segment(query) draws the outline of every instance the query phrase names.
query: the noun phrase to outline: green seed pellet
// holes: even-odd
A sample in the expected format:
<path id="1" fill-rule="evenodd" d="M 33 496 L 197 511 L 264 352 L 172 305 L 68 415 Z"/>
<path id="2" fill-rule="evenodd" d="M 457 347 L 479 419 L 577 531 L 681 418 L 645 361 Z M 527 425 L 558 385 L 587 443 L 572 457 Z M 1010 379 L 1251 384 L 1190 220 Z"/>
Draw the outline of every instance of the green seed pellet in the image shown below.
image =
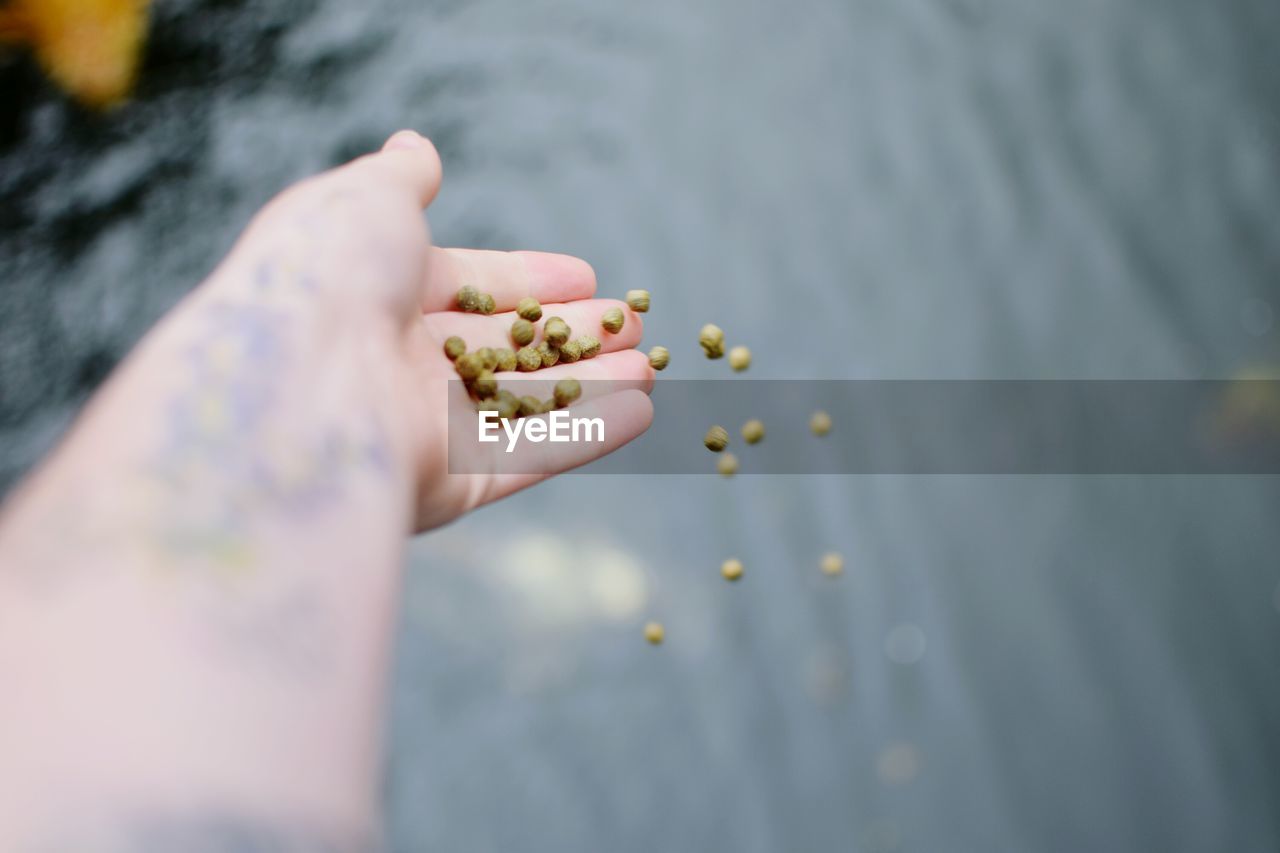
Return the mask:
<path id="1" fill-rule="evenodd" d="M 484 369 L 484 365 L 483 361 L 478 354 L 473 352 L 458 357 L 454 363 L 456 372 L 465 381 L 473 381 Z"/>
<path id="2" fill-rule="evenodd" d="M 526 417 L 536 415 L 543 412 L 543 403 L 535 397 L 529 396 L 523 396 L 519 398 L 519 415 Z"/>
<path id="3" fill-rule="evenodd" d="M 453 362 L 466 352 L 466 345 L 464 340 L 457 336 L 450 336 L 444 343 L 444 354 Z"/>
<path id="4" fill-rule="evenodd" d="M 542 309 L 538 300 L 532 297 L 525 297 L 519 300 L 516 308 L 516 312 L 519 317 L 531 322 L 535 322 L 542 318 Z"/>
<path id="5" fill-rule="evenodd" d="M 550 346 L 545 340 L 538 346 L 537 350 L 540 356 L 542 367 L 551 367 L 557 364 L 559 360 L 559 351 L 556 347 Z"/>
<path id="6" fill-rule="evenodd" d="M 530 344 L 534 338 L 535 334 L 535 330 L 532 322 L 523 318 L 518 318 L 512 322 L 511 331 L 511 337 L 513 341 L 518 347 Z"/>
<path id="7" fill-rule="evenodd" d="M 718 359 L 724 355 L 724 331 L 714 324 L 705 324 L 699 332 L 699 343 L 708 359 Z"/>
<path id="8" fill-rule="evenodd" d="M 476 351 L 476 355 L 480 358 L 484 369 L 492 371 L 496 369 L 498 362 L 497 353 L 495 349 L 488 347 L 484 347 Z"/>
<path id="9" fill-rule="evenodd" d="M 481 303 L 481 295 L 474 287 L 468 286 L 464 286 L 457 291 L 456 300 L 457 304 L 460 309 L 465 312 L 479 312 Z"/>
<path id="10" fill-rule="evenodd" d="M 580 350 L 581 358 L 586 359 L 594 357 L 600 353 L 602 346 L 601 341 L 593 335 L 583 335 L 576 339 Z"/>
<path id="11" fill-rule="evenodd" d="M 650 294 L 647 290 L 639 289 L 626 291 L 625 301 L 632 310 L 638 313 L 644 313 L 648 311 L 650 307 Z"/>
<path id="12" fill-rule="evenodd" d="M 472 383 L 472 391 L 481 399 L 485 399 L 493 397 L 497 394 L 498 388 L 498 384 L 496 379 L 490 370 L 483 370 L 475 379 Z"/>
<path id="13" fill-rule="evenodd" d="M 554 387 L 553 394 L 555 403 L 557 408 L 563 408 L 568 406 L 575 401 L 581 396 L 581 388 L 580 384 L 576 379 L 570 378 L 560 380 Z"/>
<path id="14" fill-rule="evenodd" d="M 517 369 L 524 372 L 536 371 L 543 366 L 543 359 L 541 354 L 536 347 L 529 346 L 525 346 L 516 352 L 517 365 Z"/>
<path id="15" fill-rule="evenodd" d="M 606 310 L 601 317 L 601 326 L 610 333 L 616 334 L 622 330 L 625 322 L 625 316 L 620 308 L 615 307 Z"/>
<path id="16" fill-rule="evenodd" d="M 503 347 L 496 350 L 497 360 L 497 365 L 496 369 L 499 371 L 515 371 L 517 364 L 515 352 L 512 349 Z"/>
<path id="17" fill-rule="evenodd" d="M 581 347 L 579 343 L 575 341 L 567 341 L 559 347 L 560 362 L 571 363 L 577 362 L 581 357 Z"/>
<path id="18" fill-rule="evenodd" d="M 492 315 L 496 310 L 496 303 L 493 297 L 489 294 L 482 294 L 480 296 L 478 311 L 483 314 L 488 315 Z"/>
<path id="19" fill-rule="evenodd" d="M 567 323 L 560 317 L 551 317 L 546 321 L 543 331 L 544 342 L 553 347 L 558 348 L 570 338 L 571 330 Z"/>

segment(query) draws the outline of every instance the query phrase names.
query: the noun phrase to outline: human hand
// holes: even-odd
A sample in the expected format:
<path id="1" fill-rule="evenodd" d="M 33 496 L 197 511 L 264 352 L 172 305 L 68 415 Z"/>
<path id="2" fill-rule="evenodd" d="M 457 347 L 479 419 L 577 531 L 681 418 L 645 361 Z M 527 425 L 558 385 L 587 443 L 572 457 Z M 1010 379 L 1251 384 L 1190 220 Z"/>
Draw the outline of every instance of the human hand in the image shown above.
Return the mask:
<path id="1" fill-rule="evenodd" d="M 271 297 L 304 312 L 317 311 L 328 318 L 314 328 L 339 337 L 360 329 L 358 344 L 347 348 L 362 365 L 355 384 L 365 386 L 353 406 L 368 406 L 388 431 L 393 454 L 408 476 L 414 530 L 426 530 L 550 476 L 602 456 L 640 435 L 652 421 L 652 407 L 647 395 L 654 377 L 646 357 L 634 349 L 642 334 L 642 320 L 618 300 L 594 299 L 595 273 L 585 261 L 558 254 L 441 249 L 432 245 L 420 212 L 434 199 L 441 181 L 441 164 L 433 146 L 415 133 L 403 131 L 390 138 L 381 151 L 294 186 L 268 205 L 249 227 L 224 266 L 211 278 L 209 289 L 238 290 L 249 298 L 267 282 L 285 278 L 295 285 L 281 298 L 276 288 Z M 462 336 L 469 348 L 511 346 L 509 333 L 517 300 L 531 295 L 544 305 L 536 343 L 547 318 L 560 315 L 574 330 L 595 333 L 604 346 L 598 357 L 536 372 L 544 398 L 556 380 L 571 376 L 583 383 L 584 397 L 574 407 L 574 414 L 604 419 L 606 441 L 561 446 L 533 473 L 503 473 L 496 468 L 475 474 L 448 473 L 448 416 L 470 406 L 442 347 L 447 336 Z M 491 316 L 458 312 L 453 299 L 463 284 L 493 295 L 498 310 Z M 627 321 L 619 334 L 600 334 L 600 316 L 611 306 L 623 309 Z M 328 389 L 337 384 L 318 363 L 314 376 L 302 370 L 297 380 Z"/>

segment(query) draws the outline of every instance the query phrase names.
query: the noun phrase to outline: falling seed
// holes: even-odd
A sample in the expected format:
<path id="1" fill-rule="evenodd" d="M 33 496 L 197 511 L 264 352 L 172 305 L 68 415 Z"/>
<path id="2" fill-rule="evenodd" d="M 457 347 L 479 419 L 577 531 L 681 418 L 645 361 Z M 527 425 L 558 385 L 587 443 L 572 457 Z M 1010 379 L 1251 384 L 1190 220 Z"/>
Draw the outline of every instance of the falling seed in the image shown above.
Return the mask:
<path id="1" fill-rule="evenodd" d="M 613 307 L 605 311 L 601 317 L 601 324 L 604 329 L 612 334 L 616 334 L 622 330 L 625 322 L 625 316 L 620 308 Z"/>
<path id="2" fill-rule="evenodd" d="M 813 413 L 810 419 L 809 425 L 813 434 L 819 436 L 824 436 L 828 434 L 832 427 L 832 422 L 830 416 L 824 411 L 819 410 Z"/>
<path id="3" fill-rule="evenodd" d="M 668 366 L 670 357 L 668 348 L 661 346 L 655 346 L 648 352 L 648 359 L 651 367 L 655 370 L 660 371 L 664 369 Z"/>
<path id="4" fill-rule="evenodd" d="M 447 357 L 453 362 L 466 352 L 466 345 L 464 340 L 457 336 L 450 336 L 444 343 L 444 351 Z"/>
<path id="5" fill-rule="evenodd" d="M 832 577 L 838 576 L 842 573 L 844 565 L 843 557 L 838 553 L 834 552 L 830 552 L 823 555 L 820 561 L 820 567 L 822 572 L 826 575 Z"/>
<path id="6" fill-rule="evenodd" d="M 517 302 L 516 312 L 519 317 L 530 322 L 535 322 L 541 318 L 542 314 L 542 309 L 538 300 L 532 297 L 524 297 Z"/>
<path id="7" fill-rule="evenodd" d="M 704 438 L 704 445 L 713 452 L 719 453 L 728 445 L 729 439 L 727 430 L 721 426 L 715 425 L 709 429 Z"/>
<path id="8" fill-rule="evenodd" d="M 721 573 L 724 578 L 729 581 L 737 581 L 742 577 L 744 570 L 743 564 L 737 558 L 730 558 L 723 562 L 721 568 Z"/>
<path id="9" fill-rule="evenodd" d="M 729 362 L 732 369 L 739 372 L 746 370 L 750 366 L 751 360 L 751 354 L 749 349 L 745 346 L 735 346 L 729 352 Z"/>
<path id="10" fill-rule="evenodd" d="M 744 424 L 741 430 L 742 437 L 747 444 L 753 445 L 761 441 L 765 435 L 765 431 L 763 423 L 757 419 L 751 419 Z"/>
<path id="11" fill-rule="evenodd" d="M 738 471 L 739 467 L 739 463 L 737 458 L 734 454 L 726 452 L 719 457 L 717 461 L 717 470 L 719 474 L 725 477 L 733 477 Z"/>
<path id="12" fill-rule="evenodd" d="M 648 311 L 650 306 L 650 293 L 646 290 L 638 289 L 626 291 L 625 301 L 632 310 L 638 313 L 644 313 Z"/>
<path id="13" fill-rule="evenodd" d="M 657 622 L 648 622 L 644 627 L 643 632 L 644 638 L 651 644 L 656 646 L 662 644 L 665 638 L 665 631 L 663 625 Z"/>
<path id="14" fill-rule="evenodd" d="M 718 359 L 724 355 L 724 331 L 714 324 L 705 324 L 699 332 L 699 342 L 708 359 Z"/>

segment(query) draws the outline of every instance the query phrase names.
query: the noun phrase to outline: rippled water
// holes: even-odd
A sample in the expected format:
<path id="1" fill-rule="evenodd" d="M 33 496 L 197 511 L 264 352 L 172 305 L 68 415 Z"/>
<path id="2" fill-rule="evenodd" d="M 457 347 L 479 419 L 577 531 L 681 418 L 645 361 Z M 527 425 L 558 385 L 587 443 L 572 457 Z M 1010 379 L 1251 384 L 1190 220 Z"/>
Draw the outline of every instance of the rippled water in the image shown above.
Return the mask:
<path id="1" fill-rule="evenodd" d="M 712 319 L 755 352 L 754 377 L 1216 377 L 1280 358 L 1274 314 L 1280 311 L 1280 10 L 1273 0 L 834 0 L 607 3 L 572 0 L 171 2 L 158 4 L 156 36 L 137 104 L 102 120 L 66 108 L 22 62 L 0 70 L 0 484 L 10 483 L 49 445 L 86 394 L 146 327 L 209 269 L 256 207 L 288 181 L 373 147 L 400 125 L 430 133 L 445 156 L 446 183 L 431 220 L 443 243 L 566 250 L 591 259 L 607 294 L 644 286 L 654 293 L 645 339 L 672 347 L 674 377 L 720 376 L 696 354 L 696 328 Z M 396 850 L 1272 850 L 1280 847 L 1280 490 L 1273 478 L 1185 477 L 569 477 L 414 542 L 403 616 L 386 799 Z M 833 583 L 816 574 L 817 555 L 832 548 L 847 555 L 846 576 Z M 728 588 L 715 569 L 730 554 L 745 560 L 747 579 Z M 638 628 L 650 616 L 667 623 L 667 645 L 646 648 Z"/>

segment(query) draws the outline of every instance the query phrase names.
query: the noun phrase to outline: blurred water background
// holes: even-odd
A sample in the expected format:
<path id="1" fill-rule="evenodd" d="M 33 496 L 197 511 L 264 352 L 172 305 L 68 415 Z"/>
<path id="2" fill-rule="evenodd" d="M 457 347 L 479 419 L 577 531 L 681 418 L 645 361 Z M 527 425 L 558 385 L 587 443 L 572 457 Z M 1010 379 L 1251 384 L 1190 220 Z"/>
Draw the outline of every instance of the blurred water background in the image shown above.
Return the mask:
<path id="1" fill-rule="evenodd" d="M 154 320 L 209 271 L 256 208 L 288 182 L 376 147 L 402 125 L 430 134 L 443 154 L 447 180 L 430 218 L 443 244 L 568 251 L 593 261 L 605 294 L 652 290 L 645 340 L 672 348 L 671 377 L 721 377 L 727 368 L 700 359 L 695 331 L 712 320 L 755 352 L 754 378 L 1217 378 L 1280 359 L 1280 5 L 1271 0 L 734 0 L 611 2 L 592 0 L 160 0 L 135 102 L 104 117 L 72 107 L 21 57 L 0 59 L 0 482 L 6 490 L 50 446 L 92 389 Z M 507 851 L 1280 850 L 1280 487 L 1267 477 L 567 477 L 413 542 L 400 633 L 386 793 L 394 850 Z M 845 553 L 844 577 L 822 578 L 816 560 L 827 549 Z M 721 559 L 738 555 L 748 575 L 732 588 L 716 574 Z M 667 644 L 650 649 L 638 630 L 648 617 L 666 623 Z"/>

